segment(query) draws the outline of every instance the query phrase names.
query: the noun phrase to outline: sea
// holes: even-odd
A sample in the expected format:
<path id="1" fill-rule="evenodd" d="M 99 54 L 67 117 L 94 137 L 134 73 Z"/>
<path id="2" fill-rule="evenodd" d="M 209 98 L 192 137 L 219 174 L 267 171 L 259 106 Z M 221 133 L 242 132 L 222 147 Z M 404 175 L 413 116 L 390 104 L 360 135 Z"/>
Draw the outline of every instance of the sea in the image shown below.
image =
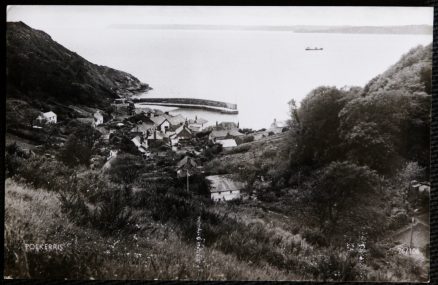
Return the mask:
<path id="1" fill-rule="evenodd" d="M 418 45 L 426 45 L 432 43 L 432 35 L 345 34 L 325 33 L 296 33 L 287 31 L 189 30 L 171 30 L 127 29 L 107 28 L 103 30 L 82 30 L 80 36 L 72 37 L 61 32 L 51 34 L 55 40 L 92 62 L 128 72 L 151 86 L 153 90 L 138 96 L 145 97 L 200 98 L 228 102 L 237 104 L 239 113 L 235 116 L 197 109 L 185 109 L 154 106 L 175 114 L 181 114 L 188 118 L 201 117 L 207 119 L 211 125 L 223 121 L 238 122 L 241 128 L 251 128 L 255 129 L 268 128 L 274 120 L 283 121 L 289 118 L 289 102 L 292 98 L 298 103 L 313 89 L 319 86 L 363 86 L 370 80 L 398 61 L 402 55 Z M 324 49 L 321 51 L 305 51 L 307 47 Z"/>

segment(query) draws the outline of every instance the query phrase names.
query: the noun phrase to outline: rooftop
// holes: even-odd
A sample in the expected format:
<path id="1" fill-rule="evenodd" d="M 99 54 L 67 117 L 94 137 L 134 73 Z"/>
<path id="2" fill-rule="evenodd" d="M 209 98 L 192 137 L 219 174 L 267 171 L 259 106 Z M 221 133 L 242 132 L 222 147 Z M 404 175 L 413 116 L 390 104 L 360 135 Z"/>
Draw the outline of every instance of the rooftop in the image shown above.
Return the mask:
<path id="1" fill-rule="evenodd" d="M 211 182 L 211 186 L 210 191 L 212 193 L 219 192 L 234 191 L 238 191 L 244 188 L 244 183 L 237 181 L 236 181 L 225 175 L 211 175 L 213 176 L 208 176 L 205 178 Z"/>
<path id="2" fill-rule="evenodd" d="M 236 147 L 237 145 L 236 141 L 233 139 L 225 139 L 223 140 L 217 140 L 216 142 L 222 145 L 222 147 L 226 148 L 229 147 Z"/>

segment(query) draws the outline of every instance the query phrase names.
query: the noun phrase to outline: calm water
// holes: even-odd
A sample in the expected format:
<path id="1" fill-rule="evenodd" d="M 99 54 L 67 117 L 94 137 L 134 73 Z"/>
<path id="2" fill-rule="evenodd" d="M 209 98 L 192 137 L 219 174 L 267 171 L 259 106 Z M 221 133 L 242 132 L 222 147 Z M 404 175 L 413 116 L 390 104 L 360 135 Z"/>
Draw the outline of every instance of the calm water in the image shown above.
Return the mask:
<path id="1" fill-rule="evenodd" d="M 400 56 L 419 44 L 426 45 L 433 40 L 429 35 L 298 34 L 287 32 L 259 31 L 200 31 L 172 30 L 133 30 L 107 29 L 103 31 L 86 30 L 81 35 L 82 41 L 72 42 L 65 33 L 52 33 L 53 38 L 94 63 L 105 65 L 131 73 L 154 88 L 147 96 L 160 97 L 184 97 L 201 98 L 238 103 L 239 115 L 224 115 L 195 110 L 183 110 L 183 116 L 194 117 L 194 112 L 214 123 L 218 121 L 239 121 L 241 127 L 263 128 L 269 126 L 273 119 L 282 120 L 288 118 L 288 101 L 293 98 L 298 102 L 315 87 L 322 85 L 338 86 L 353 85 L 361 86 L 396 62 Z M 323 47 L 324 51 L 305 51 L 306 46 L 313 47 Z"/>

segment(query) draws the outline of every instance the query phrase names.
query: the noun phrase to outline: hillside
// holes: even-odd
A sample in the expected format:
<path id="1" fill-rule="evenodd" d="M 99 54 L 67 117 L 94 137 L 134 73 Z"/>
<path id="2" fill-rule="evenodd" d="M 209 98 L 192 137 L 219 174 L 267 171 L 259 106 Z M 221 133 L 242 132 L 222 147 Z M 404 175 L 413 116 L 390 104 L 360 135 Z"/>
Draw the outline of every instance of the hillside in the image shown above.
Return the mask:
<path id="1" fill-rule="evenodd" d="M 372 79 L 364 88 L 364 93 L 370 93 L 378 91 L 397 90 L 402 90 L 409 93 L 418 92 L 426 92 L 427 94 L 431 94 L 432 56 L 432 47 L 431 44 L 427 46 L 419 46 L 412 49 L 406 54 L 395 64 L 381 74 Z"/>
<path id="2" fill-rule="evenodd" d="M 65 104 L 78 104 L 90 106 L 101 106 L 119 95 L 127 95 L 149 90 L 149 85 L 143 83 L 130 74 L 107 67 L 94 64 L 88 61 L 54 41 L 49 35 L 42 31 L 33 29 L 22 22 L 8 22 L 6 35 L 7 57 L 7 81 L 8 85 L 7 98 L 23 99 L 27 102 L 38 100 L 49 102 Z"/>

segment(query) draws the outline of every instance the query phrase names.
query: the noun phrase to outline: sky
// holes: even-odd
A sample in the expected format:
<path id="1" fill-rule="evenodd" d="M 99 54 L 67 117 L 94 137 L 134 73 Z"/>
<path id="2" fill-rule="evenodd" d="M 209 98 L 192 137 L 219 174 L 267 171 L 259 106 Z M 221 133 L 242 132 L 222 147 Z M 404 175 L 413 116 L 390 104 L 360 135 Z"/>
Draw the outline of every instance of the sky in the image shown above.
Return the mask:
<path id="1" fill-rule="evenodd" d="M 268 26 L 297 25 L 341 25 L 364 26 L 399 25 L 418 25 L 422 24 L 433 25 L 433 8 L 429 7 L 272 7 L 245 7 L 233 6 L 229 7 L 223 6 L 146 6 L 13 6 L 7 6 L 7 21 L 22 21 L 34 28 L 41 29 L 49 32 L 51 28 L 107 28 L 112 25 L 127 24 L 158 25 L 162 24 L 185 25 L 219 25 L 223 24 L 230 25 L 264 25 Z"/>

